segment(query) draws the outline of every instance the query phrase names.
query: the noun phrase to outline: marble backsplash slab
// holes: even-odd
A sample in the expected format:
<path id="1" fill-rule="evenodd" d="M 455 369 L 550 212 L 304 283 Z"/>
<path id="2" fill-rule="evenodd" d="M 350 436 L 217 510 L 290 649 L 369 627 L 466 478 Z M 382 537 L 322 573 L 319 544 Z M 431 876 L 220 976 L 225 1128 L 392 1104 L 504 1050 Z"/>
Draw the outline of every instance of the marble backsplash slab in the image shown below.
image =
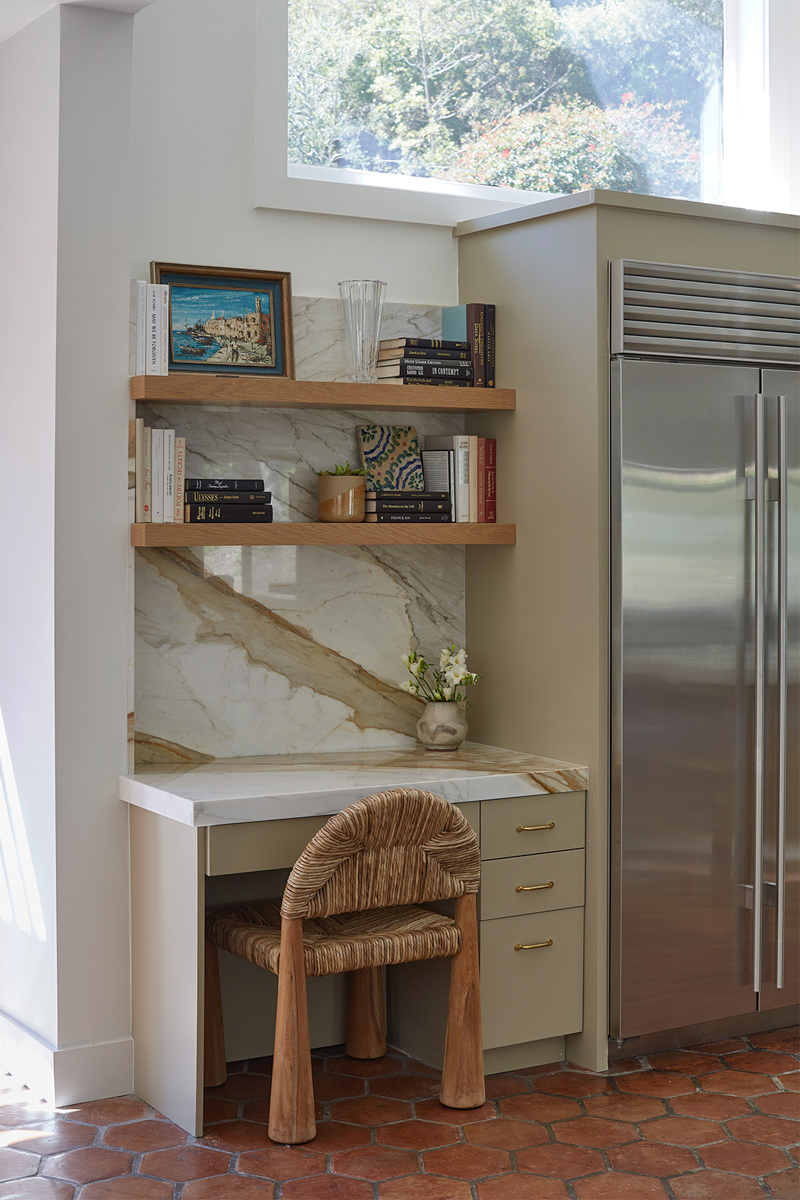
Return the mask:
<path id="1" fill-rule="evenodd" d="M 414 645 L 431 654 L 451 640 L 464 644 L 464 547 L 350 547 L 208 547 L 177 550 L 147 549 L 136 553 L 135 604 L 135 757 L 138 762 L 200 761 L 220 757 L 410 746 L 421 706 L 399 688 L 406 674 L 399 657 Z M 239 410 L 226 407 L 150 406 L 138 410 L 152 426 L 172 428 L 187 440 L 187 475 L 261 477 L 272 494 L 276 521 L 316 521 L 316 471 L 345 460 L 358 463 L 356 426 L 365 422 L 401 423 L 397 414 L 341 410 Z M 342 380 L 346 375 L 339 301 L 299 297 L 293 301 L 297 378 Z M 439 336 L 442 310 L 386 305 L 381 336 Z M 451 414 L 417 413 L 408 416 L 421 435 L 463 431 L 463 418 Z"/>

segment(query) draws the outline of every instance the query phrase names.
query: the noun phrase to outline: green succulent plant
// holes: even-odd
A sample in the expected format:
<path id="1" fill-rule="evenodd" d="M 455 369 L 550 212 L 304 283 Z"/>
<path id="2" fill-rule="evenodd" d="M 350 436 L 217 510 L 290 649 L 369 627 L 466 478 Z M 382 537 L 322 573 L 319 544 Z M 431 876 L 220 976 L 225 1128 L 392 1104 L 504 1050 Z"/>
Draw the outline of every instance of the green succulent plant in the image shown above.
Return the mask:
<path id="1" fill-rule="evenodd" d="M 323 470 L 315 472 L 317 476 L 367 476 L 367 468 L 351 468 L 349 462 L 345 462 L 345 464 L 336 465 L 333 470 Z"/>

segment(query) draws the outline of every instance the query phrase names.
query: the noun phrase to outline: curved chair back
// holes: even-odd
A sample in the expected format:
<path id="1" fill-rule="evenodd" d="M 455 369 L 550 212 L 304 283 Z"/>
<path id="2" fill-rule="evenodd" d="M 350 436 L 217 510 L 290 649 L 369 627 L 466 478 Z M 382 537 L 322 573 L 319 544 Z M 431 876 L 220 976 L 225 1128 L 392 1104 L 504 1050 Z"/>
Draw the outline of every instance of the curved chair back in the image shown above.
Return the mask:
<path id="1" fill-rule="evenodd" d="M 314 917 L 450 898 L 477 892 L 480 880 L 480 854 L 476 835 L 460 810 L 440 797 L 421 790 L 401 788 L 379 793 L 356 802 L 334 817 L 314 836 L 293 867 L 284 892 L 280 914 L 285 918 Z"/>

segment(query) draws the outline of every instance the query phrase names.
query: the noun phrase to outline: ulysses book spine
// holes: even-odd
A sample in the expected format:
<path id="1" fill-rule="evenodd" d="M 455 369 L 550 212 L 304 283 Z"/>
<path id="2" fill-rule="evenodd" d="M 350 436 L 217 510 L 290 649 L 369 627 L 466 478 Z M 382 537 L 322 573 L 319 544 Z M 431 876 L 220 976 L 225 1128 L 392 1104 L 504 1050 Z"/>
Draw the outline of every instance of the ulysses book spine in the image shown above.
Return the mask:
<path id="1" fill-rule="evenodd" d="M 216 503 L 208 504 L 186 503 L 185 508 L 185 518 L 187 522 L 198 523 L 257 523 L 272 522 L 273 512 L 271 505 L 263 505 L 255 506 L 243 504 L 222 505 Z"/>
<path id="2" fill-rule="evenodd" d="M 208 491 L 191 490 L 185 492 L 184 503 L 213 504 L 235 504 L 262 505 L 271 501 L 271 492 L 227 492 L 223 493 Z"/>

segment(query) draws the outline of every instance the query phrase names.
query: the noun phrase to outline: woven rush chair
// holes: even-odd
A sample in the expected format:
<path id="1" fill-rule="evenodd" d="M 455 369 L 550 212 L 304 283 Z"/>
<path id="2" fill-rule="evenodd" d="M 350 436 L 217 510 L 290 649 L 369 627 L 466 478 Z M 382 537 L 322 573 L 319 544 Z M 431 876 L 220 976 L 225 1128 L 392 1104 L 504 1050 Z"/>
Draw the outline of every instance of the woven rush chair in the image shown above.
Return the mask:
<path id="1" fill-rule="evenodd" d="M 346 1053 L 357 1058 L 380 1058 L 387 1048 L 381 966 L 442 957 L 452 957 L 441 1101 L 451 1108 L 473 1108 L 485 1102 L 478 961 L 476 897 L 480 879 L 480 857 L 476 836 L 461 812 L 442 798 L 420 790 L 403 788 L 380 793 L 358 801 L 330 819 L 308 844 L 291 871 L 281 903 L 265 900 L 210 910 L 206 923 L 206 1048 L 225 1064 L 216 946 L 279 975 L 269 1130 L 273 1141 L 290 1145 L 311 1140 L 316 1134 L 305 977 L 349 972 Z M 423 902 L 456 898 L 455 920 L 420 907 Z"/>

